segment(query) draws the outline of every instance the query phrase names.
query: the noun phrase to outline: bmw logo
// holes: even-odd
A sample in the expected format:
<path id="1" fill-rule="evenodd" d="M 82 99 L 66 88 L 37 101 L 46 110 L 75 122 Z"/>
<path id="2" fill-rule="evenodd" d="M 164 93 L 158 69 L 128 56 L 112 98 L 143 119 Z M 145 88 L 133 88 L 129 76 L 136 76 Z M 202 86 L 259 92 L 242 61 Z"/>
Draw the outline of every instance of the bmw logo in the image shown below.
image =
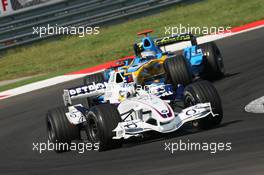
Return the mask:
<path id="1" fill-rule="evenodd" d="M 169 113 L 168 112 L 168 110 L 165 109 L 160 112 L 163 114 Z"/>
<path id="2" fill-rule="evenodd" d="M 189 109 L 186 113 L 186 115 L 194 115 L 196 112 L 196 110 L 192 109 L 190 111 Z"/>

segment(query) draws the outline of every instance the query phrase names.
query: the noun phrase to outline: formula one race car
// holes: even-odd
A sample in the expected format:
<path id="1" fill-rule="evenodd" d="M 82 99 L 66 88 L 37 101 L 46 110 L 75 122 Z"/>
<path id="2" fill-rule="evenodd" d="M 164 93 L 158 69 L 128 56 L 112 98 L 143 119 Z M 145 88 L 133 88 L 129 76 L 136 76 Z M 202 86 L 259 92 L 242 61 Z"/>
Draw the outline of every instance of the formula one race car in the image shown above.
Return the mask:
<path id="1" fill-rule="evenodd" d="M 152 39 L 152 37 L 148 34 L 154 31 L 151 30 L 146 30 L 137 34 L 140 35 L 145 35 L 140 42 L 135 44 L 134 47 L 135 55 L 138 57 L 142 57 L 151 51 L 151 52 L 155 53 L 157 58 L 165 59 L 163 57 L 169 58 L 171 59 L 166 59 L 164 63 L 164 67 L 170 66 L 175 67 L 176 74 L 178 74 L 179 78 L 182 78 L 184 74 L 188 74 L 182 72 L 181 67 L 184 64 L 188 64 L 189 70 L 192 77 L 198 76 L 209 79 L 217 79 L 223 76 L 225 71 L 223 62 L 223 58 L 217 45 L 213 42 L 206 43 L 198 45 L 197 41 L 195 36 L 191 34 L 183 34 Z M 187 41 L 191 42 L 191 46 L 185 47 L 182 51 L 178 52 L 166 52 L 166 46 L 182 42 L 186 42 Z M 185 58 L 186 63 L 182 63 L 185 61 L 181 61 L 180 57 Z M 161 50 L 162 46 L 164 49 L 164 51 Z M 185 80 L 187 82 L 187 75 Z"/>
<path id="2" fill-rule="evenodd" d="M 206 129 L 214 127 L 220 124 L 223 116 L 221 100 L 214 86 L 209 81 L 198 81 L 189 85 L 183 89 L 181 85 L 175 90 L 172 84 L 154 83 L 144 86 L 136 86 L 135 82 L 127 83 L 124 72 L 112 71 L 108 82 L 92 83 L 78 87 L 64 90 L 63 96 L 65 107 L 57 108 L 49 111 L 47 115 L 47 120 L 48 137 L 51 142 L 58 143 L 65 143 L 69 144 L 74 140 L 81 140 L 80 131 L 83 130 L 87 133 L 88 139 L 91 143 L 99 143 L 99 151 L 102 151 L 122 146 L 122 139 L 126 139 L 133 137 L 143 136 L 148 131 L 152 131 L 162 133 L 168 133 L 176 131 L 185 123 L 190 123 L 194 126 L 200 129 Z M 96 96 L 97 103 L 89 106 L 88 109 L 81 104 L 73 104 L 72 100 L 83 98 L 92 98 Z M 176 110 L 178 100 L 184 104 L 179 111 Z M 54 151 L 66 151 L 60 149 Z"/>
<path id="3" fill-rule="evenodd" d="M 115 69 L 120 70 L 124 70 L 126 74 L 130 74 L 132 79 L 139 84 L 144 84 L 145 82 L 144 77 L 139 77 L 139 75 L 143 75 L 147 70 L 147 77 L 150 77 L 149 73 L 154 74 L 158 73 L 154 71 L 160 71 L 161 68 L 170 76 L 166 76 L 175 84 L 180 84 L 187 85 L 191 83 L 194 78 L 200 77 L 211 80 L 221 78 L 224 74 L 224 68 L 223 59 L 221 55 L 220 51 L 217 46 L 214 42 L 206 43 L 199 45 L 197 44 L 196 37 L 191 34 L 184 34 L 153 39 L 149 34 L 153 30 L 147 30 L 142 32 L 138 33 L 138 35 L 144 35 L 140 43 L 135 43 L 134 47 L 135 57 L 134 59 L 126 62 L 120 66 L 116 66 L 112 68 L 106 70 L 103 75 L 98 75 L 97 79 L 108 81 L 110 72 Z M 162 47 L 166 48 L 166 46 L 185 41 L 190 41 L 192 45 L 183 49 L 181 52 L 167 52 L 161 50 Z M 91 78 L 87 76 L 88 81 Z M 83 83 L 87 84 L 87 80 Z"/>

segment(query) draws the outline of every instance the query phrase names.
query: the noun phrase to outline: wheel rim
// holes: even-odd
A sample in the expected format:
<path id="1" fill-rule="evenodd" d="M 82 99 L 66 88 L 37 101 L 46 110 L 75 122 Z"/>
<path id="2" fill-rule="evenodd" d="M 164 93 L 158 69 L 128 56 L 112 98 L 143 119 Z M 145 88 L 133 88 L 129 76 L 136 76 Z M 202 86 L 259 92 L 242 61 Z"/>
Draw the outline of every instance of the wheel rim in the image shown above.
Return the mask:
<path id="1" fill-rule="evenodd" d="M 217 63 L 219 68 L 222 74 L 223 73 L 225 72 L 224 66 L 223 59 L 221 56 L 222 55 L 218 55 L 217 59 Z"/>
<path id="2" fill-rule="evenodd" d="M 99 137 L 99 131 L 98 126 L 95 120 L 91 119 L 90 119 L 88 123 L 88 132 L 90 140 L 90 141 L 94 143 L 98 141 Z"/>
<path id="3" fill-rule="evenodd" d="M 188 95 L 187 97 L 186 95 L 185 102 L 185 106 L 187 107 L 194 106 L 196 103 L 195 99 L 192 97 Z"/>

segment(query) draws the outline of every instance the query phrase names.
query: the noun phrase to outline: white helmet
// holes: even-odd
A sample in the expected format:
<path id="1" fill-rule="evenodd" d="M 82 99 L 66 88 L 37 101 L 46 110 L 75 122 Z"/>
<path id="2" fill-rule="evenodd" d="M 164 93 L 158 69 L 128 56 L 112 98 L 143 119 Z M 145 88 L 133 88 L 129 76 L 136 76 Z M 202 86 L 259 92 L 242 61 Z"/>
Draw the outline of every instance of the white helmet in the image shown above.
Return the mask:
<path id="1" fill-rule="evenodd" d="M 153 51 L 148 50 L 146 51 L 141 52 L 141 57 L 144 58 L 155 58 L 156 57 L 156 53 Z"/>

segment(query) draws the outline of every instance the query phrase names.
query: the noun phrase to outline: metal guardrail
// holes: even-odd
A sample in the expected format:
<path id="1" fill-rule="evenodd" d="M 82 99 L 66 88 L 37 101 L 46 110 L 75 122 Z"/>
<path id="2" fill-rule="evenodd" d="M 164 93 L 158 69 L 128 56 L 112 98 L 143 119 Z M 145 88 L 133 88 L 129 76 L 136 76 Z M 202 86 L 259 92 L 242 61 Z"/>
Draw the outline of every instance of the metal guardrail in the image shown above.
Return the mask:
<path id="1" fill-rule="evenodd" d="M 45 38 L 54 37 L 54 34 L 50 35 L 46 35 L 43 37 L 39 37 L 39 35 L 33 34 L 33 27 L 50 25 L 63 26 L 85 26 L 94 26 L 103 25 L 122 19 L 126 19 L 142 13 L 180 2 L 181 0 L 114 0 L 116 1 L 108 0 L 75 0 L 73 1 L 65 1 L 61 2 L 48 6 L 46 6 L 13 15 L 0 18 L 0 51 L 13 47 L 40 40 Z"/>

